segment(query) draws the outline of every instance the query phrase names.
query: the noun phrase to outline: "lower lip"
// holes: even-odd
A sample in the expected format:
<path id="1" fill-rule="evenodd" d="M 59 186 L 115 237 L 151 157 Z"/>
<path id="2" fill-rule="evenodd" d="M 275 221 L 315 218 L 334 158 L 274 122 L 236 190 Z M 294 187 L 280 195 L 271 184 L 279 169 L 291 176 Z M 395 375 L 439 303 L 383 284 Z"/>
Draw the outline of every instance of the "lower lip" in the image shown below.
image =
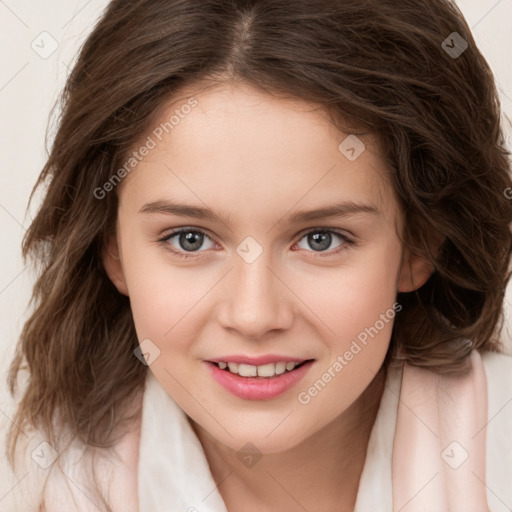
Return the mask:
<path id="1" fill-rule="evenodd" d="M 273 377 L 242 377 L 226 370 L 222 370 L 215 364 L 210 362 L 206 362 L 214 379 L 228 391 L 240 398 L 250 400 L 268 400 L 274 398 L 290 389 L 300 381 L 308 371 L 314 361 L 308 361 L 298 368 Z"/>

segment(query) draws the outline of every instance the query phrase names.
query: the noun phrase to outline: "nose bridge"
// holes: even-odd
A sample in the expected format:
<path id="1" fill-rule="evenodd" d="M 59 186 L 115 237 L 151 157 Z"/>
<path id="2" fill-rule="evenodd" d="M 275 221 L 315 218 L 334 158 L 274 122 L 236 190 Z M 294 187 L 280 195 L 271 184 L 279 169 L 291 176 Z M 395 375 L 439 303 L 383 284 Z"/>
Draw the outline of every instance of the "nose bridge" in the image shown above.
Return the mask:
<path id="1" fill-rule="evenodd" d="M 234 268 L 228 286 L 227 297 L 223 307 L 223 313 L 221 319 L 224 327 L 236 329 L 242 335 L 247 338 L 257 338 L 263 336 L 267 331 L 271 330 L 288 328 L 293 318 L 293 314 L 289 294 L 283 293 L 285 286 L 277 276 L 272 264 L 270 252 L 263 251 L 256 259 L 245 258 L 243 253 L 235 258 Z M 238 249 L 243 248 L 243 243 Z"/>

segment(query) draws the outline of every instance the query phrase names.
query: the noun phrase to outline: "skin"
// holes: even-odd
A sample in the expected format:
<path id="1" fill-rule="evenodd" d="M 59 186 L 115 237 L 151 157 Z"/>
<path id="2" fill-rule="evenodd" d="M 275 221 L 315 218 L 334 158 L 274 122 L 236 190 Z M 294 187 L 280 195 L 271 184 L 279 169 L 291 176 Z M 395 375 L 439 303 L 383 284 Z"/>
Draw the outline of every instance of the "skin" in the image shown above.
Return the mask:
<path id="1" fill-rule="evenodd" d="M 307 405 L 298 401 L 299 392 L 307 391 L 366 328 L 372 326 L 395 303 L 397 291 L 410 291 L 424 284 L 431 271 L 426 262 L 404 250 L 397 234 L 403 227 L 403 219 L 376 140 L 360 136 L 367 148 L 353 163 L 337 148 L 348 135 L 334 128 L 317 106 L 294 99 L 272 96 L 243 85 L 223 84 L 208 88 L 187 88 L 163 106 L 152 121 L 153 128 L 164 122 L 193 95 L 199 104 L 144 158 L 118 188 L 119 202 L 117 229 L 103 258 L 107 273 L 120 292 L 129 296 L 139 341 L 149 338 L 161 353 L 148 368 L 187 415 L 205 451 L 214 478 L 229 511 L 353 511 L 367 444 L 383 391 L 385 376 L 382 364 L 389 345 L 393 322 L 389 322 Z M 230 354 L 259 355 L 280 354 L 316 360 L 304 378 L 293 388 L 272 400 L 245 400 L 232 395 L 213 380 L 204 361 Z M 139 211 L 149 203 L 171 200 L 210 209 L 227 218 L 222 221 Z M 291 224 L 289 214 L 349 201 L 370 206 L 376 210 Z M 199 251 L 180 244 L 179 237 L 159 242 L 172 228 L 202 228 L 209 236 L 193 240 Z M 242 464 L 236 453 L 249 441 L 264 455 L 251 469 Z M 264 252 L 249 264 L 235 250 L 250 235 Z M 326 228 L 338 229 L 352 244 L 335 234 L 322 250 L 306 234 L 323 233 Z M 191 257 L 180 259 L 171 249 Z"/>

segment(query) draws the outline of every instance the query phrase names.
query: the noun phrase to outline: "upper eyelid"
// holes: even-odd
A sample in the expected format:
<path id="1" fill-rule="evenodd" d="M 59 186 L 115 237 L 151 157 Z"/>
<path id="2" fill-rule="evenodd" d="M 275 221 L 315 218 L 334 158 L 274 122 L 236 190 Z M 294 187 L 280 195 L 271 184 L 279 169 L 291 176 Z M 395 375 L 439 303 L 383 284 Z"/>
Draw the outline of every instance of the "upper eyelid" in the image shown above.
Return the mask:
<path id="1" fill-rule="evenodd" d="M 296 236 L 303 236 L 311 232 L 315 232 L 316 231 L 321 232 L 325 231 L 326 232 L 332 232 L 340 236 L 344 236 L 351 239 L 355 237 L 350 232 L 344 229 L 331 227 L 313 227 L 311 228 L 307 228 L 299 232 Z"/>
<path id="2" fill-rule="evenodd" d="M 161 236 L 159 240 L 166 240 L 178 234 L 185 232 L 198 232 L 203 234 L 209 237 L 213 242 L 216 238 L 211 236 L 208 231 L 202 228 L 185 226 L 186 227 L 173 228 L 167 232 L 162 236 Z"/>

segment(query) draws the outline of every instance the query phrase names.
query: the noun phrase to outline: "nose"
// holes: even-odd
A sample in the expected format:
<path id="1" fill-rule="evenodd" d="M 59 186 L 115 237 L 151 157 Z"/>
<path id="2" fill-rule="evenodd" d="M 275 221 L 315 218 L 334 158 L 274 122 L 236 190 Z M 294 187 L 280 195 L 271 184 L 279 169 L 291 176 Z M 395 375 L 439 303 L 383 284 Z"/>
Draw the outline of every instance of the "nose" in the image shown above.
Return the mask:
<path id="1" fill-rule="evenodd" d="M 222 306 L 219 315 L 219 321 L 225 329 L 235 331 L 242 338 L 256 340 L 262 338 L 270 331 L 289 329 L 292 325 L 294 314 L 292 294 L 281 276 L 271 267 L 271 263 L 265 252 L 254 262 L 248 263 L 241 258 L 235 259 L 235 267 L 224 284 L 224 291 L 226 299 L 222 302 Z"/>

